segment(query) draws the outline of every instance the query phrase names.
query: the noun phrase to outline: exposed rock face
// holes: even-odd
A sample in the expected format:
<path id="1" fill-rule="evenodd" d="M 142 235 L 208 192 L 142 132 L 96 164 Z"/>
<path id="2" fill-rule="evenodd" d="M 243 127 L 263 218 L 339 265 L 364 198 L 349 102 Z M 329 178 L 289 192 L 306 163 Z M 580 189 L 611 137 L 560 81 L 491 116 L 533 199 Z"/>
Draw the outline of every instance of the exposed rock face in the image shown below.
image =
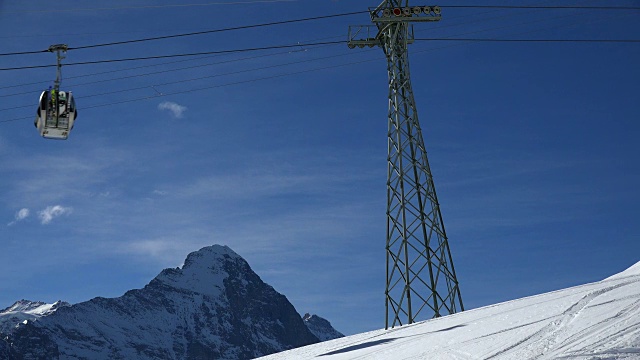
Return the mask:
<path id="1" fill-rule="evenodd" d="M 345 336 L 333 328 L 328 320 L 316 315 L 311 315 L 307 313 L 303 316 L 303 320 L 308 329 L 321 341 L 325 341 L 340 338 Z"/>
<path id="2" fill-rule="evenodd" d="M 10 359 L 9 347 L 9 343 L 4 340 L 5 339 L 0 339 L 0 359 Z"/>
<path id="3" fill-rule="evenodd" d="M 289 301 L 260 279 L 244 259 L 225 246 L 215 245 L 189 254 L 182 268 L 165 269 L 144 288 L 129 291 L 119 298 L 95 298 L 86 302 L 59 308 L 54 312 L 33 322 L 29 321 L 12 330 L 6 342 L 11 344 L 12 359 L 248 359 L 317 342 L 318 338 L 311 333 Z M 0 344 L 0 354 L 5 351 Z"/>

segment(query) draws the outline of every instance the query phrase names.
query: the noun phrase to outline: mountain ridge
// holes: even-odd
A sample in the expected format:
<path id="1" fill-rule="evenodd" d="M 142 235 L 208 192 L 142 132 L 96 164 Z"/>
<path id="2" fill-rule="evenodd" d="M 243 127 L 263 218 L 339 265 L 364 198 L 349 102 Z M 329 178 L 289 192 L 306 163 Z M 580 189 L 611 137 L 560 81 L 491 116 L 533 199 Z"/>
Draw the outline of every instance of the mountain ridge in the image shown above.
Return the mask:
<path id="1" fill-rule="evenodd" d="M 25 321 L 34 321 L 41 317 L 49 315 L 56 311 L 60 308 L 66 306 L 70 306 L 69 303 L 61 301 L 60 300 L 50 304 L 44 302 L 21 299 L 5 309 L 0 310 L 0 333 L 9 333 L 14 328 Z"/>
<path id="2" fill-rule="evenodd" d="M 317 315 L 313 314 L 306 313 L 302 318 L 305 324 L 309 329 L 313 335 L 314 335 L 321 341 L 325 341 L 334 339 L 344 337 L 344 335 L 333 328 L 329 321 Z"/>
<path id="3" fill-rule="evenodd" d="M 134 289 L 117 298 L 96 298 L 77 304 L 61 307 L 46 316 L 20 324 L 8 334 L 5 341 L 13 343 L 10 349 L 12 356 L 39 359 L 247 359 L 318 342 L 287 298 L 262 281 L 245 260 L 226 246 L 214 245 L 190 253 L 181 267 L 164 269 L 142 289 Z M 0 348 L 0 353 L 8 350 Z"/>

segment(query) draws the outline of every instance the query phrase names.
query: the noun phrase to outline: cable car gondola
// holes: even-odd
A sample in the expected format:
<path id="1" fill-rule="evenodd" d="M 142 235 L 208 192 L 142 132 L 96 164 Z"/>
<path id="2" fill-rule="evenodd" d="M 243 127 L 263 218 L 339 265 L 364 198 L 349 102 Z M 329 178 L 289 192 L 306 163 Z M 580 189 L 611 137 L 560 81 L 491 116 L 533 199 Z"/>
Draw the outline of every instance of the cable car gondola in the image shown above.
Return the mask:
<path id="1" fill-rule="evenodd" d="M 53 89 L 46 90 L 41 93 L 39 105 L 36 119 L 34 123 L 43 137 L 53 139 L 67 139 L 69 134 L 73 127 L 77 114 L 75 103 L 72 92 L 58 91 Z"/>
<path id="2" fill-rule="evenodd" d="M 46 90 L 41 93 L 36 117 L 34 124 L 44 138 L 55 139 L 67 139 L 77 117 L 77 111 L 72 91 L 60 91 L 61 73 L 61 60 L 65 58 L 60 52 L 66 53 L 67 45 L 52 45 L 49 49 L 50 52 L 57 52 L 57 77 L 55 81 L 55 86 Z"/>

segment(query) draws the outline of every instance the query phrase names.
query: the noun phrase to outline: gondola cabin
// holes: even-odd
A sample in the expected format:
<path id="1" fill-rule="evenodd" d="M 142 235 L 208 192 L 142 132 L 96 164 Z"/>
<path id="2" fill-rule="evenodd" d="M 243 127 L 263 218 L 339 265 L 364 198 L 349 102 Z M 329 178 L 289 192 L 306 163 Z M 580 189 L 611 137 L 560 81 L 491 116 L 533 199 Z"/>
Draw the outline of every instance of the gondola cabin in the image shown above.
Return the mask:
<path id="1" fill-rule="evenodd" d="M 72 93 L 63 91 L 46 90 L 41 93 L 39 105 L 37 112 L 37 116 L 34 123 L 41 135 L 45 138 L 66 140 L 69 134 L 73 127 L 77 115 L 77 111 Z"/>

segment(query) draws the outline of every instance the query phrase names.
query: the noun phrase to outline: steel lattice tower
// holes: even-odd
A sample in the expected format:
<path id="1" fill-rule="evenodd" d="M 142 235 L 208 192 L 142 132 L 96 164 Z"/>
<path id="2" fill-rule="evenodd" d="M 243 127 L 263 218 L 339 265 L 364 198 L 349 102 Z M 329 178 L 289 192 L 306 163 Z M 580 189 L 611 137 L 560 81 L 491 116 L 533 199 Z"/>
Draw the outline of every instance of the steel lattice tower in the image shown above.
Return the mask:
<path id="1" fill-rule="evenodd" d="M 441 10 L 436 6 L 408 6 L 408 0 L 386 0 L 377 7 L 369 9 L 373 25 L 353 26 L 349 29 L 349 48 L 381 46 L 386 56 L 389 80 L 387 213 L 386 266 L 386 315 L 385 328 L 412 323 L 425 316 L 438 317 L 464 310 L 452 258 L 418 119 L 415 101 L 411 85 L 408 55 L 408 45 L 414 41 L 412 22 L 439 21 Z"/>

